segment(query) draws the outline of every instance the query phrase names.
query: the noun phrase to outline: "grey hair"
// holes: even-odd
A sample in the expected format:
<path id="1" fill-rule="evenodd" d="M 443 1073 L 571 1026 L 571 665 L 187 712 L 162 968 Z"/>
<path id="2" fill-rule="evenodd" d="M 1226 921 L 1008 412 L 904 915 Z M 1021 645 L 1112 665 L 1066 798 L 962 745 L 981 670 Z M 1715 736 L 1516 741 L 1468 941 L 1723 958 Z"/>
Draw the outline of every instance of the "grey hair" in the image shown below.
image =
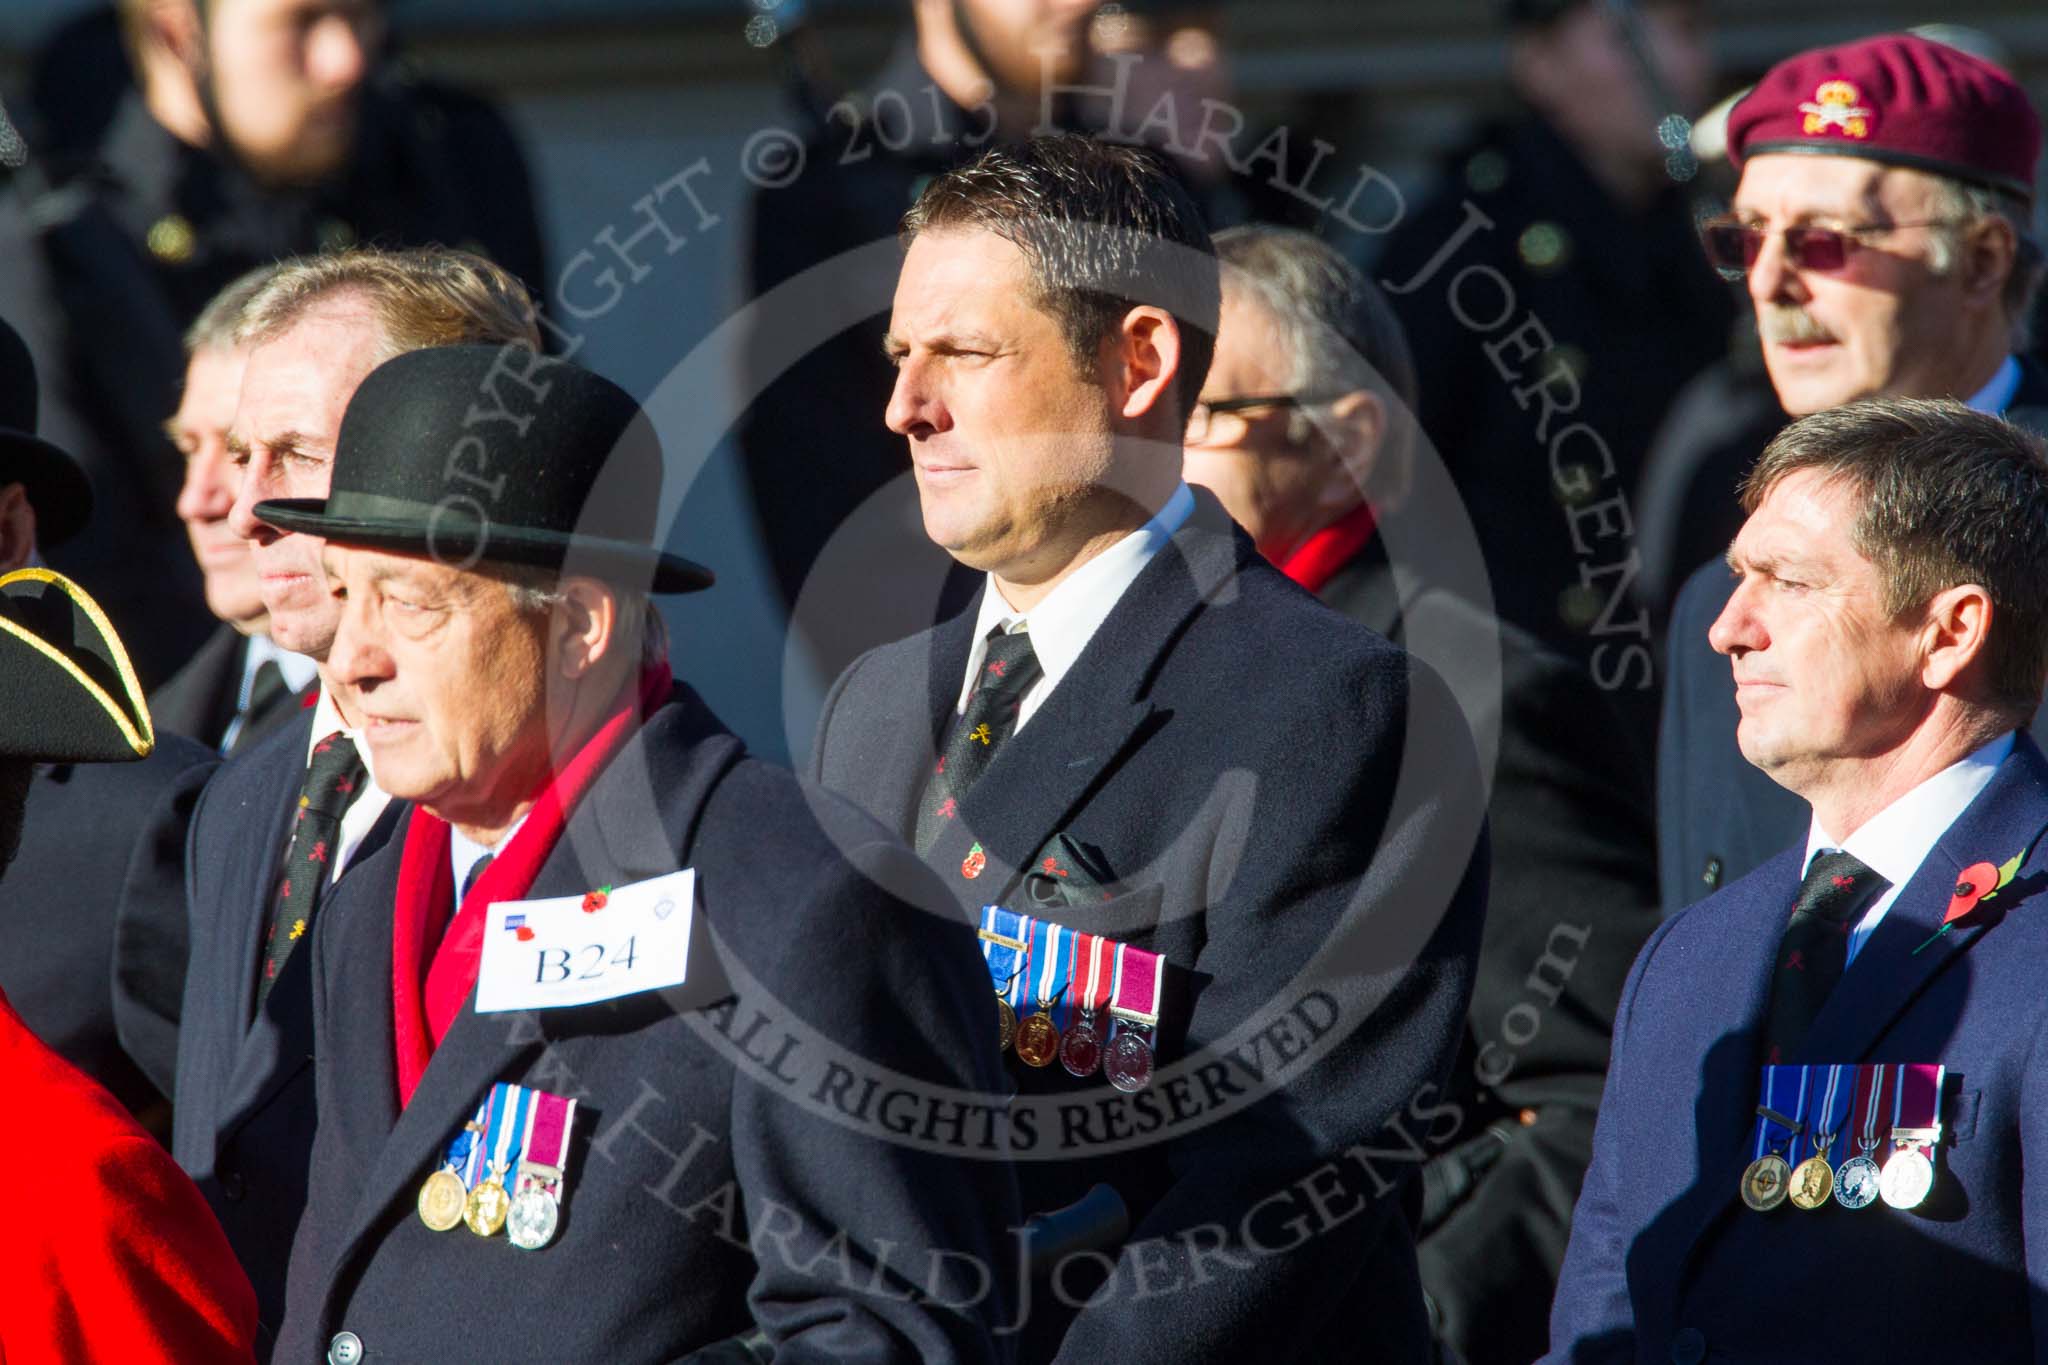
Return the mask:
<path id="1" fill-rule="evenodd" d="M 525 614 L 551 612 L 567 601 L 567 595 L 560 590 L 558 577 L 553 570 L 513 566 L 491 565 L 488 572 L 502 583 L 515 610 Z M 644 668 L 652 668 L 668 661 L 671 642 L 666 623 L 653 601 L 644 594 L 620 592 L 621 619 L 632 619 L 636 601 L 639 607 L 640 665 Z"/>
<path id="2" fill-rule="evenodd" d="M 1955 225 L 1930 233 L 1929 268 L 1938 276 L 1945 276 L 1956 267 L 1962 235 L 1992 217 L 2003 219 L 2016 235 L 2016 252 L 2012 270 L 2005 283 L 2001 302 L 2009 324 L 2010 350 L 2024 354 L 2031 347 L 2033 310 L 2048 269 L 2048 259 L 2033 232 L 2031 209 L 2010 196 L 1946 176 L 1932 175 L 1937 192 L 1934 215 Z"/>
<path id="3" fill-rule="evenodd" d="M 1397 497 L 1406 492 L 1412 471 L 1417 383 L 1412 353 L 1399 319 L 1378 287 L 1334 248 L 1306 231 L 1265 225 L 1247 225 L 1219 231 L 1214 242 L 1224 269 L 1224 293 L 1236 291 L 1256 302 L 1272 320 L 1287 354 L 1287 392 L 1327 400 L 1362 389 L 1378 396 L 1387 410 L 1387 429 L 1366 494 L 1377 499 Z M 1289 440 L 1304 443 L 1314 430 L 1308 413 L 1296 412 L 1290 417 Z"/>
<path id="4" fill-rule="evenodd" d="M 238 333 L 243 317 L 251 302 L 276 273 L 280 267 L 273 263 L 249 270 L 228 284 L 210 300 L 184 334 L 183 345 L 187 358 L 205 350 L 232 350 L 238 343 Z"/>
<path id="5" fill-rule="evenodd" d="M 239 343 L 262 344 L 281 337 L 317 308 L 343 296 L 362 302 L 378 323 L 380 362 L 414 350 L 457 344 L 514 344 L 541 350 L 535 300 L 518 279 L 480 254 L 438 247 L 398 250 L 358 247 L 341 251 L 303 256 L 279 263 L 244 308 L 234 336 Z"/>

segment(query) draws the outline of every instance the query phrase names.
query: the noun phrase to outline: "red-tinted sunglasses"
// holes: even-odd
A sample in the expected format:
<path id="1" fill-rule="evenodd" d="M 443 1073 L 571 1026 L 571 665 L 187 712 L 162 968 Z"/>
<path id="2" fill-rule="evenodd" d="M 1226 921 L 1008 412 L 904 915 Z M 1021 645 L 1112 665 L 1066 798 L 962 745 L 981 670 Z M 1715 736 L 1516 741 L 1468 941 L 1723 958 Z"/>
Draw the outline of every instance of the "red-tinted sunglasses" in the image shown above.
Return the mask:
<path id="1" fill-rule="evenodd" d="M 1800 270 L 1824 273 L 1843 269 L 1853 248 L 1861 244 L 1861 237 L 1916 227 L 1948 227 L 1958 225 L 1958 220 L 1949 219 L 1843 228 L 1795 226 L 1782 229 L 1788 259 Z M 1718 218 L 1702 223 L 1700 230 L 1705 251 L 1711 263 L 1718 269 L 1738 278 L 1753 267 L 1770 232 L 1732 218 Z"/>

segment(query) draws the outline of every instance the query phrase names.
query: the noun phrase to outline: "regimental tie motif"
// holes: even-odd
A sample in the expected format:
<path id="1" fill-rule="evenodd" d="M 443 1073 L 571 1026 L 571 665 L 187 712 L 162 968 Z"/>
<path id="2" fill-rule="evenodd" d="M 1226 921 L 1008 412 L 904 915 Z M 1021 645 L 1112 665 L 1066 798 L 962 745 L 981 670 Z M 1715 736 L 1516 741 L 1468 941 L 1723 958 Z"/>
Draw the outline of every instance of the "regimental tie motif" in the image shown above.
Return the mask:
<path id="1" fill-rule="evenodd" d="M 331 879 L 342 817 L 366 779 L 366 768 L 353 742 L 339 730 L 316 743 L 308 765 L 274 901 L 257 988 L 259 1007 L 293 950 L 311 928 L 319 904 Z"/>
<path id="2" fill-rule="evenodd" d="M 919 853 L 928 852 L 959 814 L 958 801 L 986 770 L 1016 728 L 1024 696 L 1044 674 L 1026 632 L 1004 633 L 1000 627 L 992 630 L 965 709 L 954 725 L 943 754 L 938 758 L 919 805 L 914 839 Z"/>
<path id="3" fill-rule="evenodd" d="M 1762 1034 L 1765 1064 L 1783 1064 L 1800 1045 L 1846 967 L 1848 939 L 1858 915 L 1890 886 L 1890 882 L 1848 853 L 1827 849 L 1815 855 L 1801 885 L 1781 940 L 1772 979 L 1770 1007 Z"/>

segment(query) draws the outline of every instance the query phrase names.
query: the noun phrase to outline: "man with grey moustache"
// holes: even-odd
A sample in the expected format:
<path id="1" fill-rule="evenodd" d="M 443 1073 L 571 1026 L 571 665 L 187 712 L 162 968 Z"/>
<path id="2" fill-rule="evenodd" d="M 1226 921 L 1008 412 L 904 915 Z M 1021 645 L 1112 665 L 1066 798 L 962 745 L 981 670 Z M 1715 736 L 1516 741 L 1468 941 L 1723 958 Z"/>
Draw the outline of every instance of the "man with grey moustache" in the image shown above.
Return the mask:
<path id="1" fill-rule="evenodd" d="M 1775 396 L 1793 418 L 1874 396 L 1950 398 L 2048 433 L 2048 375 L 2026 359 L 2028 323 L 2043 275 L 2043 252 L 2028 231 L 2041 124 L 2021 87 L 1999 67 L 1917 35 L 1893 34 L 1795 55 L 1772 69 L 1730 114 L 1727 145 L 1741 175 L 1730 214 L 1701 228 L 1708 259 L 1728 277 L 1746 279 Z M 1808 818 L 1800 800 L 1743 760 L 1736 743 L 1737 709 L 1727 663 L 1708 644 L 1708 627 L 1726 607 L 1735 583 L 1718 558 L 1692 573 L 1673 607 L 1658 769 L 1660 886 L 1667 915 L 1746 874 L 1798 836 Z"/>

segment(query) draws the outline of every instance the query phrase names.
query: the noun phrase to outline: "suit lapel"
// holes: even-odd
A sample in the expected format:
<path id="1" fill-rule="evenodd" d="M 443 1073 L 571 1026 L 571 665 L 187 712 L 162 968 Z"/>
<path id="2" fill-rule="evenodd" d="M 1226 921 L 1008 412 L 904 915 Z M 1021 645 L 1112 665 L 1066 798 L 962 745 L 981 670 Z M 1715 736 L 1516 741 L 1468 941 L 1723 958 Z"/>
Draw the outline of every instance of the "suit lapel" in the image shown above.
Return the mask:
<path id="1" fill-rule="evenodd" d="M 1799 1060 L 1839 1062 L 1862 1060 L 1894 1019 L 1905 1010 L 1935 976 L 1986 933 L 1990 924 L 2023 903 L 2011 891 L 1971 917 L 1966 926 L 1934 937 L 1940 929 L 1960 870 L 1983 860 L 1997 865 L 2032 846 L 2048 820 L 2048 761 L 2025 733 L 2018 737 L 2014 752 L 1986 787 L 1936 844 L 1852 963 L 1811 1028 Z M 2024 876 L 2042 861 L 2043 851 L 2037 848 L 2020 874 Z"/>
<path id="2" fill-rule="evenodd" d="M 1979 861 L 2001 862 L 2024 848 L 2048 823 L 2048 764 L 2029 737 L 2021 734 L 2012 757 L 1936 845 L 1851 964 L 1814 1023 L 1794 1063 L 1831 1064 L 1864 1061 L 1888 1028 L 1942 970 L 1993 928 L 1997 917 L 2026 903 L 2019 900 L 1914 952 L 1939 928 L 1959 869 Z M 1720 1039 L 1703 1067 L 1696 1113 L 1701 1123 L 1727 1127 L 1725 1133 L 1701 1133 L 1700 1179 L 1663 1214 L 1685 1229 L 1684 1237 L 1640 1239 L 1648 1257 L 1664 1246 L 1677 1253 L 1677 1264 L 1633 1267 L 1630 1274 L 1647 1284 L 1683 1284 L 1683 1266 L 1703 1252 L 1719 1219 L 1736 1207 L 1740 1174 L 1751 1157 L 1739 1137 L 1752 1121 L 1760 1062 L 1760 1038 L 1780 934 L 1801 880 L 1803 841 L 1752 875 L 1762 883 L 1763 912 L 1736 923 L 1730 978 L 1741 990 L 1728 1015 L 1740 1023 Z M 2036 848 L 2020 876 L 2048 862 L 2048 850 Z"/>
<path id="3" fill-rule="evenodd" d="M 524 898 L 539 899 L 576 895 L 604 882 L 625 884 L 677 870 L 699 810 L 744 752 L 688 688 L 678 688 L 677 701 L 613 758 L 574 813 Z M 523 1076 L 564 1024 L 584 1011 L 476 1013 L 475 988 L 441 1041 L 409 1103 L 381 1128 L 357 1127 L 363 1182 L 334 1268 L 341 1269 L 397 1201 L 411 1201 L 423 1172 L 470 1117 L 495 1081 Z M 376 1073 L 364 1077 L 395 1108 L 396 1082 L 388 987 L 374 1039 Z M 374 944 L 361 943 L 375 965 L 365 980 L 389 983 L 391 966 L 389 915 L 356 916 L 380 928 Z M 400 838 L 381 864 L 388 905 L 403 844 Z M 688 757 L 681 771 L 672 771 L 663 761 L 680 748 Z"/>
<path id="4" fill-rule="evenodd" d="M 312 1062 L 315 1043 L 308 982 L 303 979 L 311 973 L 310 943 L 304 944 L 287 958 L 275 987 L 260 1006 L 238 1052 L 222 1112 L 229 1116 L 222 1129 L 222 1140 L 229 1140 Z M 341 886 L 389 842 L 409 806 L 395 800 L 388 803 L 344 870 L 342 881 L 327 890 L 322 915 L 334 908 Z M 254 958 L 249 959 L 250 996 L 253 1001 Z"/>
<path id="5" fill-rule="evenodd" d="M 297 808 L 296 799 L 303 784 L 305 742 L 310 736 L 310 717 L 303 724 L 290 726 L 280 741 L 274 768 L 258 799 L 262 802 L 257 828 L 259 840 L 251 856 L 242 861 L 244 881 L 229 890 L 232 897 L 228 904 L 238 909 L 251 908 L 241 928 L 241 950 L 233 966 L 237 977 L 235 1026 L 244 1052 L 248 1051 L 249 1033 L 264 1029 L 263 1021 L 254 1019 L 257 964 L 262 957 L 281 861 Z M 231 1083 L 228 1093 L 233 1096 L 241 1087 Z M 243 1070 L 238 1057 L 237 1074 Z"/>
<path id="6" fill-rule="evenodd" d="M 1202 606 L 1226 602 L 1234 596 L 1236 575 L 1254 553 L 1206 492 L 1198 489 L 1195 513 L 1139 574 L 1074 664 L 1022 729 L 1009 740 L 960 803 L 960 814 L 927 855 L 967 905 L 1004 900 L 1039 849 L 1063 827 L 1095 786 L 1159 728 L 1147 693 L 1191 616 Z M 965 877 L 969 853 L 978 844 L 986 862 L 977 878 Z M 962 672 L 950 675 L 956 696 Z"/>

